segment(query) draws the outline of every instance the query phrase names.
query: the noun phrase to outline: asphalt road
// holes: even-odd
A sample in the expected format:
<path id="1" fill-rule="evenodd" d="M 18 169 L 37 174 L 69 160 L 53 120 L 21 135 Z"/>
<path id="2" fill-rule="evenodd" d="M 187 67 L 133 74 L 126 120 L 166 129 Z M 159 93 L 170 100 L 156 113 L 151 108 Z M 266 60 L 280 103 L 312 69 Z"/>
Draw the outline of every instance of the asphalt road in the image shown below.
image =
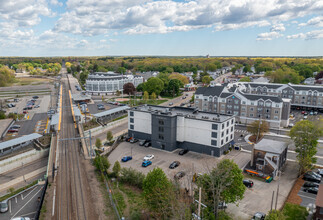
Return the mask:
<path id="1" fill-rule="evenodd" d="M 47 121 L 47 113 L 35 113 L 31 120 L 19 121 L 14 124 L 21 125 L 21 128 L 19 129 L 18 136 L 21 136 L 30 134 L 36 132 L 36 126 L 39 121 L 42 121 L 42 128 L 45 129 L 44 123 L 48 122 Z M 42 133 L 40 130 L 39 131 L 39 133 Z"/>
<path id="2" fill-rule="evenodd" d="M 27 174 L 33 171 L 47 166 L 48 158 L 49 157 L 45 157 L 27 164 L 21 164 L 21 167 L 18 168 L 2 174 L 0 174 L 0 185 L 12 180 L 25 174 Z"/>
<path id="3" fill-rule="evenodd" d="M 28 217 L 32 219 L 32 220 L 35 219 L 35 216 L 39 206 L 38 197 L 40 197 L 44 188 L 44 185 L 37 185 L 37 186 L 23 193 L 22 193 L 8 201 L 9 210 L 5 213 L 0 213 L 0 219 L 7 220 L 9 220 L 13 218 L 22 217 Z"/>

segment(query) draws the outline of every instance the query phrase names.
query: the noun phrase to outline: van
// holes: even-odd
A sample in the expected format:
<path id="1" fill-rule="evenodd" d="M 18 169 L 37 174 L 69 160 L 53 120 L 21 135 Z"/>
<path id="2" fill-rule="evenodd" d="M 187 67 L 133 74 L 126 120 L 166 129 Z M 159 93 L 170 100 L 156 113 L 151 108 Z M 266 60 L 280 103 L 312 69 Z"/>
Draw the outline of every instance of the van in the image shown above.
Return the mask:
<path id="1" fill-rule="evenodd" d="M 7 200 L 3 200 L 5 201 L 0 202 L 0 212 L 3 213 L 8 211 L 8 205 Z"/>

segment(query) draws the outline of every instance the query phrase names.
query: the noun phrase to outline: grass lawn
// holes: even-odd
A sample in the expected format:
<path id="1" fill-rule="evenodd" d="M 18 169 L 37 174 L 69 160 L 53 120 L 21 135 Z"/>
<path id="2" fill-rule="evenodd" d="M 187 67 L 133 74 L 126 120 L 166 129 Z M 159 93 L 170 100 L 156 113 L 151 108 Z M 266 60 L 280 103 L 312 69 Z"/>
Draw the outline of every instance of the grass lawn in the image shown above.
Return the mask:
<path id="1" fill-rule="evenodd" d="M 142 212 L 145 208 L 144 203 L 144 199 L 141 190 L 135 187 L 128 186 L 127 184 L 113 182 L 113 193 L 115 201 L 118 203 L 118 208 L 122 215 L 122 216 L 127 218 L 128 219 L 141 219 Z"/>
<path id="2" fill-rule="evenodd" d="M 15 78 L 15 82 L 9 86 L 17 85 L 19 86 L 30 85 L 37 85 L 47 83 L 51 83 L 52 81 L 51 79 L 43 78 L 24 77 L 20 77 L 22 78 Z"/>
<path id="3" fill-rule="evenodd" d="M 121 102 L 121 103 L 130 105 L 131 104 L 132 106 L 136 106 L 145 104 L 154 105 L 158 105 L 168 101 L 168 99 L 152 100 L 148 99 L 150 100 L 145 101 L 141 99 L 137 99 L 135 102 L 133 99 L 129 101 Z"/>

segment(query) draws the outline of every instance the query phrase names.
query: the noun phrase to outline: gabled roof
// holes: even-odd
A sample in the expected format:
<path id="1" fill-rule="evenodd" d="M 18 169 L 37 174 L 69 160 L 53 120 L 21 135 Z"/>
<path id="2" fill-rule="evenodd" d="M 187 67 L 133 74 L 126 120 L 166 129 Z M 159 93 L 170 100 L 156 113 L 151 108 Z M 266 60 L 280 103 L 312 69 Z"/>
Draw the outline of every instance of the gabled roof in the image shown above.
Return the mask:
<path id="1" fill-rule="evenodd" d="M 224 92 L 219 96 L 222 98 L 226 98 L 234 94 L 232 93 Z"/>
<path id="2" fill-rule="evenodd" d="M 251 94 L 247 94 L 239 92 L 239 94 L 240 94 L 249 100 L 256 101 L 261 99 L 265 101 L 267 100 L 271 100 L 270 101 L 278 103 L 283 102 L 282 98 L 277 96 L 263 95 Z"/>
<path id="3" fill-rule="evenodd" d="M 284 85 L 284 84 L 264 83 L 247 83 L 251 86 L 250 87 L 254 88 L 261 87 L 266 87 L 270 89 L 276 89 Z"/>
<path id="4" fill-rule="evenodd" d="M 196 90 L 195 94 L 201 94 L 205 96 L 217 96 L 219 97 L 223 90 L 225 86 L 224 86 L 220 85 L 222 86 L 206 87 L 200 87 Z"/>
<path id="5" fill-rule="evenodd" d="M 314 91 L 315 91 L 315 90 L 319 92 L 323 92 L 323 86 L 312 86 L 296 85 L 291 85 L 289 86 L 296 90 L 303 90 L 310 91 L 308 90 Z"/>

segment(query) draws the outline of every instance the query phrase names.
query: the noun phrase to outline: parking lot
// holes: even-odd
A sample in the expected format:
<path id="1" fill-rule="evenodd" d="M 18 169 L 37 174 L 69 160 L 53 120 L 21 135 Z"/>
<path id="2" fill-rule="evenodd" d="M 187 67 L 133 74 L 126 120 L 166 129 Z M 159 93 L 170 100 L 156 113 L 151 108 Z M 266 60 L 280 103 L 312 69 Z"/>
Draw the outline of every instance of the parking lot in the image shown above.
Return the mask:
<path id="1" fill-rule="evenodd" d="M 192 178 L 195 173 L 205 173 L 217 165 L 220 160 L 225 158 L 234 160 L 240 168 L 243 168 L 250 159 L 250 155 L 251 154 L 239 151 L 233 151 L 219 158 L 193 152 L 189 152 L 182 156 L 178 155 L 179 149 L 172 152 L 165 151 L 149 147 L 148 148 L 139 146 L 138 142 L 133 144 L 126 142 L 122 142 L 110 155 L 108 159 L 112 163 L 112 168 L 115 161 L 120 161 L 123 156 L 131 156 L 132 154 L 133 159 L 126 162 L 121 162 L 121 167 L 131 167 L 146 174 L 154 168 L 158 167 L 162 168 L 168 177 L 168 178 L 173 179 L 175 174 L 180 171 L 184 171 L 186 175 L 180 179 L 181 186 L 191 189 L 192 185 Z M 246 189 L 244 199 L 239 202 L 239 207 L 234 204 L 229 204 L 228 211 L 241 219 L 249 219 L 257 210 L 266 213 L 271 209 L 271 200 L 273 191 L 276 192 L 279 181 L 275 180 L 270 183 L 266 183 L 260 179 L 252 179 L 254 182 L 254 187 L 250 189 Z M 297 164 L 292 162 L 288 162 L 281 176 L 278 203 L 277 207 L 281 207 L 286 199 L 297 177 Z M 145 167 L 141 166 L 144 156 L 149 154 L 153 154 L 152 165 Z M 169 165 L 174 161 L 179 161 L 180 165 L 174 169 L 169 169 Z M 246 176 L 247 180 L 251 178 L 250 176 Z"/>
<path id="2" fill-rule="evenodd" d="M 47 111 L 49 110 L 50 106 L 50 97 L 49 95 L 45 95 L 43 96 L 39 96 L 39 97 L 35 102 L 32 109 L 28 110 L 26 114 L 24 114 L 24 118 L 15 122 L 15 125 L 19 125 L 22 126 L 18 129 L 18 133 L 16 132 L 10 133 L 9 131 L 6 136 L 7 137 L 13 137 L 25 135 L 33 133 L 37 133 L 42 134 L 46 128 L 48 122 L 47 117 Z M 15 102 L 16 106 L 12 108 L 8 108 L 8 112 L 16 112 L 20 114 L 22 114 L 24 110 L 23 110 L 26 106 L 28 101 L 32 99 L 32 95 L 31 97 L 27 97 L 19 98 L 19 102 Z M 40 106 L 36 108 L 35 107 L 35 106 Z"/>
<path id="3" fill-rule="evenodd" d="M 307 117 L 306 120 L 309 120 L 315 122 L 313 121 L 318 121 L 318 120 L 323 117 L 322 116 L 323 114 L 321 112 L 317 111 L 317 115 L 311 115 L 310 113 L 311 111 L 302 110 L 298 110 L 294 109 L 293 111 L 292 109 L 290 113 L 295 116 L 294 117 L 290 117 L 290 125 L 291 123 L 295 125 L 298 121 L 304 120 L 304 114 L 301 113 L 304 111 L 307 113 Z M 315 112 L 314 110 L 313 112 Z"/>
<path id="4" fill-rule="evenodd" d="M 90 113 L 91 115 L 92 113 L 92 115 L 100 112 L 107 111 L 107 110 L 119 107 L 119 106 L 106 103 L 107 102 L 98 101 L 94 101 L 94 104 L 87 104 L 88 109 Z M 101 104 L 103 105 L 105 109 L 103 110 L 99 110 L 97 105 L 98 105 Z"/>
<path id="5" fill-rule="evenodd" d="M 17 217 L 28 217 L 32 219 L 35 219 L 36 212 L 39 206 L 38 197 L 40 197 L 44 188 L 44 185 L 36 185 L 36 187 L 24 192 L 13 198 L 8 201 L 8 211 L 4 213 L 0 213 L 0 219 L 4 219 L 8 220 Z"/>

